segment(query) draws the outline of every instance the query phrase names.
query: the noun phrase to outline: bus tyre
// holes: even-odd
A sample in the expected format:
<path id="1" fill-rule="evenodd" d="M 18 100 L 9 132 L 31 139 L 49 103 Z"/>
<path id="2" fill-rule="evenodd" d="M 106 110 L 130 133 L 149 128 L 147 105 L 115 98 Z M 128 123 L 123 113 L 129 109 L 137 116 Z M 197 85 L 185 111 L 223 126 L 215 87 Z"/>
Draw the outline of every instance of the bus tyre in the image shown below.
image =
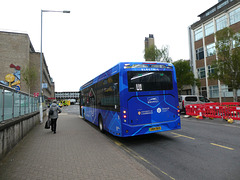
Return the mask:
<path id="1" fill-rule="evenodd" d="M 84 109 L 82 115 L 82 116 L 85 121 L 85 114 Z"/>
<path id="2" fill-rule="evenodd" d="M 103 121 L 101 116 L 99 116 L 99 128 L 100 132 L 104 133 L 102 132 L 104 132 L 103 127 Z"/>

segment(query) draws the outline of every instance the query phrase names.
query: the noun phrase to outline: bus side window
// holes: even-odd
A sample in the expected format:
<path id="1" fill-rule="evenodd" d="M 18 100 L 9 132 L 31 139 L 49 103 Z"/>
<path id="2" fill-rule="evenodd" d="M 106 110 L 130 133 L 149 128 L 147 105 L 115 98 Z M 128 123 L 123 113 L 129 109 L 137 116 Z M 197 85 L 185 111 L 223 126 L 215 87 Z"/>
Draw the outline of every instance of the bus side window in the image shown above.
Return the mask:
<path id="1" fill-rule="evenodd" d="M 97 99 L 97 106 L 100 108 L 105 108 L 107 107 L 111 109 L 111 110 L 115 110 L 119 108 L 120 103 L 119 96 L 119 74 L 115 74 L 117 75 L 112 76 L 107 79 L 101 81 L 97 83 L 96 87 Z"/>

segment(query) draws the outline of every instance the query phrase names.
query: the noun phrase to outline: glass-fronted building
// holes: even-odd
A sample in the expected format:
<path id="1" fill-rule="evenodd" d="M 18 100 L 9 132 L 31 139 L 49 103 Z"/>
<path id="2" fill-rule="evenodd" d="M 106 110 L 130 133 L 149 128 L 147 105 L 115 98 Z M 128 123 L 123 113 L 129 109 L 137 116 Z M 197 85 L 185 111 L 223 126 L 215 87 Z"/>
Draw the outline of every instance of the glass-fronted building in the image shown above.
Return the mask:
<path id="1" fill-rule="evenodd" d="M 240 0 L 219 0 L 217 4 L 205 11 L 199 15 L 200 20 L 196 22 L 189 27 L 189 38 L 190 60 L 190 64 L 192 68 L 195 78 L 199 78 L 201 82 L 201 88 L 193 87 L 192 93 L 202 95 L 214 101 L 224 102 L 233 100 L 233 93 L 231 88 L 224 84 L 219 81 L 215 80 L 209 79 L 209 75 L 213 70 L 211 66 L 212 61 L 216 60 L 217 56 L 216 52 L 215 47 L 216 38 L 214 34 L 218 31 L 226 27 L 230 27 L 236 32 L 240 31 Z M 240 96 L 240 89 L 238 92 L 238 96 Z"/>

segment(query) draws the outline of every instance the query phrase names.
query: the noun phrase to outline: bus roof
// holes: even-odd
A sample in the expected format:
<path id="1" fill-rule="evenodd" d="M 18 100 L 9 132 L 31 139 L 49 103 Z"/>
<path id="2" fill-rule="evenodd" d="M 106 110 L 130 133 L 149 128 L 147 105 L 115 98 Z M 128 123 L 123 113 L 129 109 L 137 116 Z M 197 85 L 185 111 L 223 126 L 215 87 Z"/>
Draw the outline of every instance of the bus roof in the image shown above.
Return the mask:
<path id="1" fill-rule="evenodd" d="M 153 65 L 157 65 L 158 66 L 154 68 L 165 68 L 169 69 L 170 67 L 172 70 L 173 64 L 169 63 L 160 62 L 152 61 L 146 61 L 144 62 L 121 62 L 116 65 L 98 76 L 81 86 L 79 90 L 81 91 L 81 90 L 86 88 L 97 82 L 98 82 L 106 78 L 118 73 L 120 69 L 120 67 L 124 67 L 124 69 L 137 68 L 146 68 L 150 65 L 155 66 Z"/>

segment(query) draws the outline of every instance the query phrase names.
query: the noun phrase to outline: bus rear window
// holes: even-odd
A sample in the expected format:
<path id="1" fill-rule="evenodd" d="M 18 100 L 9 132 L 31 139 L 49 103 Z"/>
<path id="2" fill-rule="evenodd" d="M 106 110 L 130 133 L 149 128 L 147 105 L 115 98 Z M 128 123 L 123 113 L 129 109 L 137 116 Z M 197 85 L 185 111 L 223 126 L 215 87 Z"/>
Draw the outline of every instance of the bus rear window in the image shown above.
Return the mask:
<path id="1" fill-rule="evenodd" d="M 172 76 L 172 72 L 170 71 L 129 71 L 127 72 L 128 76 L 128 88 L 129 92 L 142 91 L 148 91 L 167 90 L 171 90 L 173 89 Z"/>

